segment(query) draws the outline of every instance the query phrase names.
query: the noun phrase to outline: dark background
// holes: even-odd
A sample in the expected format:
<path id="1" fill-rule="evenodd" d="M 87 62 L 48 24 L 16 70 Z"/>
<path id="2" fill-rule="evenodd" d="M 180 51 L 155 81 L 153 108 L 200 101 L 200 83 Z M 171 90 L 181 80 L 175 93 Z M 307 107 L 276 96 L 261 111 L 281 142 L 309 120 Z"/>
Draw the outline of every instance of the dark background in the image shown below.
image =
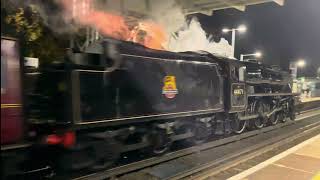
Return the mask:
<path id="1" fill-rule="evenodd" d="M 221 36 L 227 38 L 230 43 L 231 33 L 227 34 L 222 34 L 220 30 L 224 27 L 236 27 L 240 24 L 245 24 L 248 29 L 246 33 L 242 34 L 237 34 L 236 39 L 236 57 L 240 58 L 240 53 L 252 53 L 259 49 L 263 54 L 262 62 L 269 64 L 275 64 L 280 65 L 283 69 L 288 69 L 289 65 L 289 61 L 295 61 L 302 58 L 306 60 L 306 67 L 300 70 L 300 75 L 311 76 L 315 76 L 317 68 L 320 66 L 320 0 L 286 0 L 285 5 L 281 7 L 275 3 L 268 3 L 259 5 L 247 6 L 245 13 L 234 9 L 214 11 L 212 16 L 200 15 L 196 15 L 207 33 L 215 35 L 217 41 Z"/>
<path id="2" fill-rule="evenodd" d="M 299 76 L 315 76 L 317 70 L 320 66 L 320 0 L 286 0 L 284 6 L 280 6 L 275 3 L 270 3 L 248 6 L 245 12 L 234 9 L 230 9 L 214 11 L 212 16 L 208 16 L 200 14 L 196 14 L 203 27 L 203 29 L 217 41 L 222 37 L 227 38 L 230 43 L 231 34 L 222 34 L 221 30 L 225 27 L 231 28 L 236 27 L 241 24 L 245 24 L 248 28 L 247 32 L 243 34 L 237 34 L 236 41 L 236 57 L 239 58 L 240 53 L 252 53 L 259 50 L 263 53 L 262 62 L 269 64 L 275 64 L 279 65 L 284 69 L 288 69 L 290 61 L 296 61 L 299 59 L 305 59 L 307 64 L 305 68 L 299 70 Z M 22 27 L 20 22 L 8 24 L 4 19 L 9 14 L 14 14 L 23 3 L 28 4 L 27 1 L 18 0 L 10 1 L 6 0 L 1 2 L 1 35 L 5 35 L 9 34 L 14 37 L 19 37 L 20 42 L 26 51 L 23 55 L 33 57 L 40 57 L 42 63 L 45 61 L 51 62 L 64 54 L 64 47 L 68 45 L 66 36 L 53 33 L 52 29 L 55 31 L 61 28 L 49 28 L 42 20 L 38 13 L 33 13 L 25 7 L 25 16 L 30 23 Z M 49 5 L 43 7 L 50 10 L 50 14 L 59 14 L 54 10 L 58 8 L 47 1 L 41 0 Z M 27 40 L 33 32 L 37 32 L 38 29 L 41 33 L 33 41 Z M 17 26 L 23 29 L 17 33 Z M 30 28 L 33 22 L 37 25 Z M 58 22 L 58 24 L 52 27 L 62 26 Z"/>

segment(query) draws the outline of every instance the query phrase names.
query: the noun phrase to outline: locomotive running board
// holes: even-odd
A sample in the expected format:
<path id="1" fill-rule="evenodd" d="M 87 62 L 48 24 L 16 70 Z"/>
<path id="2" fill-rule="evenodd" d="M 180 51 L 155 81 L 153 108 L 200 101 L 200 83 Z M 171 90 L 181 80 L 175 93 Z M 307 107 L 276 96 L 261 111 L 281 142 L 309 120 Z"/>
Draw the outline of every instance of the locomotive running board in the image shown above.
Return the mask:
<path id="1" fill-rule="evenodd" d="M 272 96 L 297 96 L 300 94 L 296 93 L 257 93 L 253 94 L 248 94 L 248 97 L 257 97 Z"/>

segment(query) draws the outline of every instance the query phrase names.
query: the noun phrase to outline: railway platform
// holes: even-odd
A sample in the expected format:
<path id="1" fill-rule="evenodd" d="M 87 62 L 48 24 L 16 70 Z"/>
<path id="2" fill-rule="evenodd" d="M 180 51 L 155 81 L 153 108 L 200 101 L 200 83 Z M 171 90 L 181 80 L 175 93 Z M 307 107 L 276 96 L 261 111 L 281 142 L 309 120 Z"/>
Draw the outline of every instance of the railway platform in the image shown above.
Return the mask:
<path id="1" fill-rule="evenodd" d="M 228 180 L 268 180 L 272 179 L 277 180 L 320 180 L 320 134 L 295 146 L 253 167 L 234 176 L 229 178 Z"/>
<path id="2" fill-rule="evenodd" d="M 320 101 L 320 97 L 303 97 L 302 99 L 301 97 L 301 102 L 304 103 L 316 101 Z"/>

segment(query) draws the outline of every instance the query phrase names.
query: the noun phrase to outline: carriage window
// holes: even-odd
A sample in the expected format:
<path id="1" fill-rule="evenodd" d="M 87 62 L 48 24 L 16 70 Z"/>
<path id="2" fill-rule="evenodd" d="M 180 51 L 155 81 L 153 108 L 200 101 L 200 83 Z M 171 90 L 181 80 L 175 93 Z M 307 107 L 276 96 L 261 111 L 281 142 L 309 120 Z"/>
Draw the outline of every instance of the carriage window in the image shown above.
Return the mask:
<path id="1" fill-rule="evenodd" d="M 6 90 L 6 79 L 7 67 L 6 60 L 2 55 L 1 57 L 1 94 L 4 94 Z"/>

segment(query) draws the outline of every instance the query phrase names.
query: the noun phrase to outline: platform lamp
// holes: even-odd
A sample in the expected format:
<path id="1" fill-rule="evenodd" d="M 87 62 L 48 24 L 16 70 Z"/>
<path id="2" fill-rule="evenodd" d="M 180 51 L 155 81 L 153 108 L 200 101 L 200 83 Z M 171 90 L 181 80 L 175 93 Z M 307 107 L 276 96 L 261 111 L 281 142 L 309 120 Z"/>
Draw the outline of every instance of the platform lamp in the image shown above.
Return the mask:
<path id="1" fill-rule="evenodd" d="M 305 67 L 306 63 L 307 62 L 303 59 L 300 59 L 296 61 L 290 63 L 290 68 L 293 79 L 296 79 L 297 77 L 298 72 L 298 68 L 302 68 Z"/>
<path id="2" fill-rule="evenodd" d="M 256 53 L 250 54 L 241 54 L 240 57 L 240 61 L 244 61 L 244 57 L 249 57 L 253 56 L 257 58 L 261 58 L 262 57 L 262 53 L 258 51 Z"/>
<path id="3" fill-rule="evenodd" d="M 242 25 L 238 26 L 238 28 L 234 28 L 230 29 L 228 28 L 224 28 L 223 27 L 222 32 L 225 33 L 231 32 L 232 34 L 232 53 L 231 53 L 234 58 L 235 56 L 235 40 L 236 32 L 238 31 L 239 33 L 243 33 L 247 31 L 247 27 L 245 25 Z"/>

